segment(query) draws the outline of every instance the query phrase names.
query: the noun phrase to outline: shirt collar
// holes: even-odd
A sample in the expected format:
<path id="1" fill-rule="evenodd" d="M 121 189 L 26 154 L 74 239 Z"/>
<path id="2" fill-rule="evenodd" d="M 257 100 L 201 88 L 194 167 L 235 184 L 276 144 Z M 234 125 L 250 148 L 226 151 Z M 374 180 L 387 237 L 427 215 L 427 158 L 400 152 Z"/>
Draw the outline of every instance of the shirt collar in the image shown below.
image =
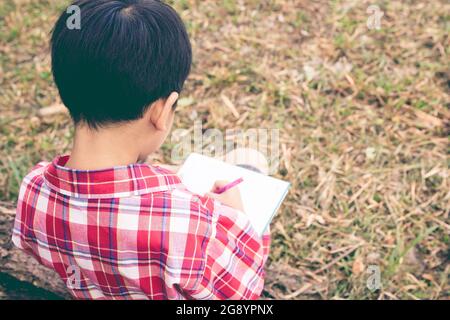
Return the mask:
<path id="1" fill-rule="evenodd" d="M 64 167 L 70 156 L 59 156 L 52 161 L 47 167 L 44 172 L 44 178 L 47 185 L 56 192 L 69 196 L 81 198 L 111 198 L 135 196 L 148 193 L 166 191 L 181 185 L 181 180 L 176 174 L 163 168 L 146 164 L 133 164 L 126 166 L 121 166 L 99 170 L 78 170 Z"/>

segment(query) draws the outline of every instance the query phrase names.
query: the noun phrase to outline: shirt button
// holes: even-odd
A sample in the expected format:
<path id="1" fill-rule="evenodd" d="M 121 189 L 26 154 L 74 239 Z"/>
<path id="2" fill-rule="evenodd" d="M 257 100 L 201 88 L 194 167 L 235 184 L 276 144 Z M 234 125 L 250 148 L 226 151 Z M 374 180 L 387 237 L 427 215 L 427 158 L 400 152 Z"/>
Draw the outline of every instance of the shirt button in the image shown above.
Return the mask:
<path id="1" fill-rule="evenodd" d="M 193 196 L 192 199 L 193 202 L 197 203 L 201 200 L 196 196 Z"/>

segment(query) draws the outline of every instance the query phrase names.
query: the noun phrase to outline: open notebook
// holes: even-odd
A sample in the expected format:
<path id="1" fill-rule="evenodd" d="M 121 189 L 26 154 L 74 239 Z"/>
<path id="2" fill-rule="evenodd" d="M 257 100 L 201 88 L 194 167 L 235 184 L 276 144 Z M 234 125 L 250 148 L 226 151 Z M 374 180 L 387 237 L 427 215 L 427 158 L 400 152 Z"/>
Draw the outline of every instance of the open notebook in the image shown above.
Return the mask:
<path id="1" fill-rule="evenodd" d="M 233 181 L 242 177 L 244 181 L 235 187 L 240 190 L 245 212 L 249 216 L 249 220 L 259 235 L 263 234 L 286 195 L 290 184 L 287 182 L 246 169 L 236 166 L 208 157 L 193 152 L 186 160 L 178 173 L 185 186 L 192 192 L 202 195 L 211 190 L 215 181 L 220 180 Z"/>

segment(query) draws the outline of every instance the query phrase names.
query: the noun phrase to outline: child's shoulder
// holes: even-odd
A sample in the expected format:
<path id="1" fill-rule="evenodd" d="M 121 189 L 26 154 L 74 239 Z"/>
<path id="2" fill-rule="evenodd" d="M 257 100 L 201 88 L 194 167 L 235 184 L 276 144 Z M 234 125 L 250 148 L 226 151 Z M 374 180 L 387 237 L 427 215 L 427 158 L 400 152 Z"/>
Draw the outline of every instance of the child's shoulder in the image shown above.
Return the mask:
<path id="1" fill-rule="evenodd" d="M 43 173 L 45 169 L 50 163 L 49 161 L 42 161 L 38 163 L 33 167 L 31 168 L 30 173 L 41 174 Z"/>
<path id="2" fill-rule="evenodd" d="M 30 187 L 34 189 L 38 188 L 43 184 L 44 180 L 44 174 L 45 170 L 49 164 L 51 162 L 41 161 L 30 169 L 30 170 L 24 177 L 21 184 L 19 194 L 19 200 L 22 198 L 26 190 L 30 190 Z"/>
<path id="3" fill-rule="evenodd" d="M 45 161 L 41 161 L 30 169 L 30 170 L 25 176 L 23 180 L 23 182 L 28 182 L 34 179 L 39 176 L 43 176 L 44 173 L 46 168 L 47 168 L 50 163 L 51 162 Z"/>

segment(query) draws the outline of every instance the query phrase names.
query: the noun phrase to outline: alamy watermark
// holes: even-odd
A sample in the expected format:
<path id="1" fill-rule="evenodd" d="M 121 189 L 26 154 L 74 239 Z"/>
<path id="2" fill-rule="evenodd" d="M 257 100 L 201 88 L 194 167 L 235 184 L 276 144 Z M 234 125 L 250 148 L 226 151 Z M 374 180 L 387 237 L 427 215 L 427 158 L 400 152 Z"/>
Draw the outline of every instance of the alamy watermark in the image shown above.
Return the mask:
<path id="1" fill-rule="evenodd" d="M 234 162 L 239 162 L 239 158 L 248 165 L 253 160 L 263 165 L 267 174 L 273 174 L 277 172 L 280 162 L 280 129 L 256 128 L 251 128 L 246 130 L 238 129 L 228 129 L 224 132 L 218 129 L 204 129 L 201 120 L 195 120 L 193 128 L 189 129 L 178 129 L 174 130 L 171 136 L 172 151 L 171 156 L 172 163 L 177 164 L 181 164 L 192 151 L 210 157 L 219 158 L 228 162 L 232 162 L 228 157 L 238 158 Z M 251 154 L 256 159 L 242 159 Z M 249 150 L 254 152 L 245 152 L 245 150 Z"/>
<path id="2" fill-rule="evenodd" d="M 69 289 L 80 289 L 81 287 L 81 272 L 80 268 L 76 265 L 70 265 L 66 270 L 66 274 L 68 275 L 67 279 L 66 284 Z"/>
<path id="3" fill-rule="evenodd" d="M 367 279 L 366 284 L 367 288 L 371 291 L 375 291 L 380 289 L 381 287 L 381 274 L 380 267 L 377 265 L 369 265 L 367 269 L 367 274 L 368 272 L 369 276 Z"/>
<path id="4" fill-rule="evenodd" d="M 66 25 L 69 30 L 80 30 L 81 28 L 81 10 L 79 6 L 75 5 L 72 5 L 67 8 L 66 12 L 70 15 L 67 19 L 66 21 Z"/>
<path id="5" fill-rule="evenodd" d="M 384 13 L 380 8 L 378 5 L 370 5 L 367 9 L 366 13 L 370 14 L 370 15 L 367 20 L 367 26 L 369 30 L 380 30 L 381 28 L 381 19 L 384 15 Z"/>

